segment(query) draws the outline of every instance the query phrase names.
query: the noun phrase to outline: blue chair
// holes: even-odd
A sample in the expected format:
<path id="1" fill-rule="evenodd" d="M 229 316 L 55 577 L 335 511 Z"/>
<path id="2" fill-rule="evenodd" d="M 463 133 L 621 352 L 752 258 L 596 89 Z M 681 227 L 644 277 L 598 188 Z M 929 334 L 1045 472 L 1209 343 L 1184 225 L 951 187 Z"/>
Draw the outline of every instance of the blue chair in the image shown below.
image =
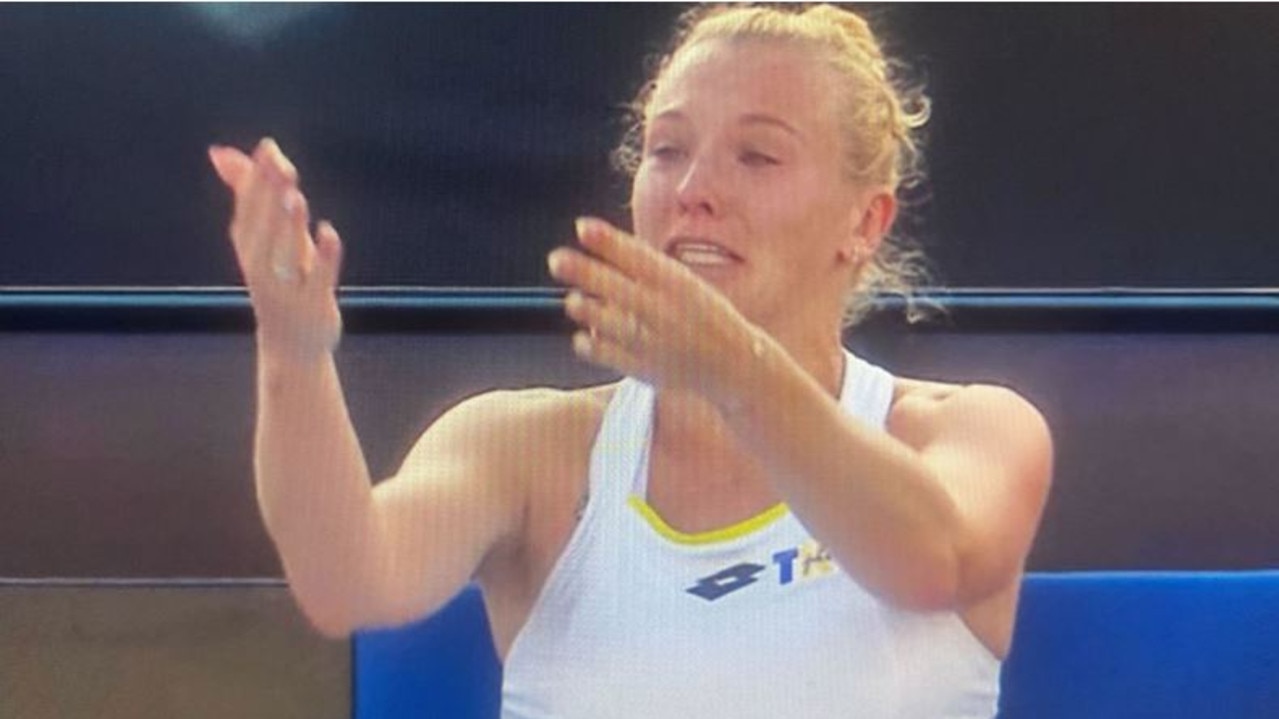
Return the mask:
<path id="1" fill-rule="evenodd" d="M 497 719 L 500 707 L 501 669 L 492 644 L 489 624 L 479 589 L 471 585 L 443 608 L 428 618 L 396 629 L 368 631 L 357 634 L 353 642 L 353 698 L 355 719 Z"/>
<path id="2" fill-rule="evenodd" d="M 1003 671 L 1001 719 L 1144 719 L 1202 718 L 1259 719 L 1279 717 L 1279 571 L 1242 572 L 1098 572 L 1029 575 L 1025 581 L 1013 649 Z"/>
<path id="3" fill-rule="evenodd" d="M 1112 572 L 1031 574 L 1026 577 L 1012 654 L 1004 666 L 1000 719 L 1279 719 L 1279 571 L 1246 572 Z M 494 719 L 498 716 L 501 677 L 479 591 L 470 587 L 432 618 L 397 629 L 362 633 L 354 640 L 355 719 Z"/>

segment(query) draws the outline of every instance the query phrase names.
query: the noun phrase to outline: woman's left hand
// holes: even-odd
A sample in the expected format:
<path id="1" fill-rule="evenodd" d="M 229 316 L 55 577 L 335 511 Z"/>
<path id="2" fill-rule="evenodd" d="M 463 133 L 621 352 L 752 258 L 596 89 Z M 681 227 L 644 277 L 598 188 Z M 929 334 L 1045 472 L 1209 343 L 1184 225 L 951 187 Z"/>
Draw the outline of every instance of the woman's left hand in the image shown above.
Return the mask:
<path id="1" fill-rule="evenodd" d="M 582 328 L 573 337 L 574 352 L 583 359 L 665 388 L 693 390 L 722 407 L 733 404 L 752 361 L 764 351 L 765 334 L 742 316 L 722 294 L 687 267 L 600 219 L 584 218 L 577 221 L 578 240 L 587 252 L 566 248 L 555 249 L 547 258 L 552 277 L 571 288 L 565 300 L 566 314 Z"/>

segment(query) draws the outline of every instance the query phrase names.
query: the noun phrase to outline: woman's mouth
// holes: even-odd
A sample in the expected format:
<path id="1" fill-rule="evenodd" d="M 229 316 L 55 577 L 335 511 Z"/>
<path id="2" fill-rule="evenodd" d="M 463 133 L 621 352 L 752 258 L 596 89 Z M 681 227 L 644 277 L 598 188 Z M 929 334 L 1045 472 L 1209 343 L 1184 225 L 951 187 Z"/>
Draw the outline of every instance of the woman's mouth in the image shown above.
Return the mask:
<path id="1" fill-rule="evenodd" d="M 741 258 L 726 248 L 713 242 L 704 240 L 678 239 L 668 245 L 666 253 L 683 264 L 694 267 L 701 267 L 724 266 L 740 262 Z"/>

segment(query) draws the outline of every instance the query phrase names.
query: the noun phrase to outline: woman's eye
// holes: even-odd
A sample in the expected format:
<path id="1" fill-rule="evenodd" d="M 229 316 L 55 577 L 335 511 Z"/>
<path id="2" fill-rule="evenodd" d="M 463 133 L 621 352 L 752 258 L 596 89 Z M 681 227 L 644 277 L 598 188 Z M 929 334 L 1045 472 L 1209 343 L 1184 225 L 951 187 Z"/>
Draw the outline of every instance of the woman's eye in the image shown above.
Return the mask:
<path id="1" fill-rule="evenodd" d="M 682 157 L 682 151 L 678 146 L 670 145 L 660 145 L 652 148 L 649 154 L 655 158 L 661 160 L 674 160 Z"/>
<path id="2" fill-rule="evenodd" d="M 754 151 L 746 151 L 740 154 L 740 161 L 749 166 L 766 166 L 779 164 L 777 159 L 769 155 Z"/>

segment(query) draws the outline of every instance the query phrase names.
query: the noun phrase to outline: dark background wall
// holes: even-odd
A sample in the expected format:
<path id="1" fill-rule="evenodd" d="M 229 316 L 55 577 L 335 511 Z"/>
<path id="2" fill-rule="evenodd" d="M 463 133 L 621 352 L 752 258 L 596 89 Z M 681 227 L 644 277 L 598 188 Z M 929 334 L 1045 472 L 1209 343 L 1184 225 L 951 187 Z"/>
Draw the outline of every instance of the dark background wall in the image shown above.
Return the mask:
<path id="1" fill-rule="evenodd" d="M 1041 408 L 1054 432 L 1057 453 L 1052 496 L 1029 564 L 1032 570 L 1111 569 L 1241 569 L 1279 566 L 1279 488 L 1274 428 L 1279 426 L 1278 335 L 1273 333 L 885 332 L 849 339 L 861 355 L 908 376 L 1002 383 L 1016 388 Z M 236 334 L 8 333 L 0 338 L 0 577 L 278 577 L 282 570 L 257 513 L 252 475 L 253 354 L 251 337 Z M 439 413 L 466 396 L 499 387 L 583 386 L 611 376 L 574 359 L 565 333 L 487 332 L 355 335 L 346 337 L 338 359 L 352 416 L 375 478 L 392 475 L 415 438 Z"/>
<path id="2" fill-rule="evenodd" d="M 0 284 L 220 285 L 237 283 L 233 262 L 223 239 L 230 203 L 204 162 L 204 149 L 211 141 L 244 145 L 271 134 L 297 159 L 317 213 L 334 219 L 349 241 L 346 282 L 359 285 L 542 285 L 544 252 L 569 238 L 573 216 L 588 212 L 624 219 L 625 184 L 607 169 L 606 155 L 619 133 L 617 108 L 641 82 L 643 58 L 657 49 L 680 5 L 96 5 L 0 7 Z M 913 230 L 936 257 L 942 283 L 956 286 L 1271 286 L 1276 275 L 1273 168 L 1279 165 L 1279 5 L 949 5 L 867 6 L 891 45 L 925 77 L 937 110 L 930 130 L 931 200 L 920 208 Z"/>

